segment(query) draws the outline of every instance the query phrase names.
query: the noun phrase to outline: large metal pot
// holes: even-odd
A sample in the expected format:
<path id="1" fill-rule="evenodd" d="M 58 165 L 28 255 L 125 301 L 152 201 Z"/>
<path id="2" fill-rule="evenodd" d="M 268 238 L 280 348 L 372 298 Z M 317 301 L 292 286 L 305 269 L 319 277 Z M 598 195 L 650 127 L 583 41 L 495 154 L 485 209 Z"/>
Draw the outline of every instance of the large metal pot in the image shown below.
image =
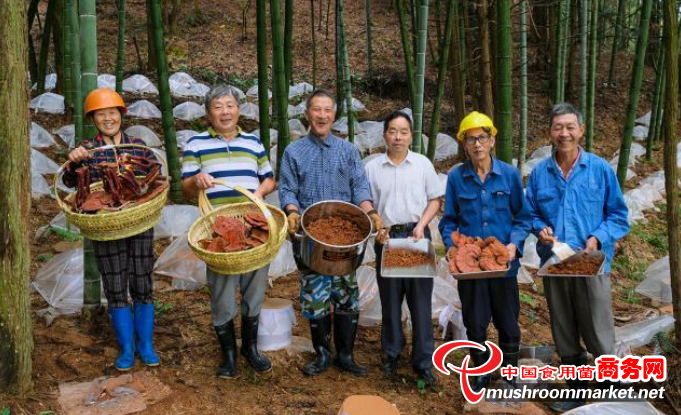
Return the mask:
<path id="1" fill-rule="evenodd" d="M 304 212 L 301 218 L 301 226 L 303 234 L 295 234 L 295 238 L 299 243 L 297 255 L 307 267 L 319 274 L 324 275 L 343 276 L 353 272 L 361 265 L 365 252 L 367 243 L 372 231 L 372 222 L 366 213 L 357 206 L 347 202 L 339 201 L 322 201 L 309 206 Z M 314 238 L 307 233 L 306 228 L 309 224 L 317 219 L 330 216 L 338 216 L 351 221 L 359 226 L 365 235 L 362 241 L 352 245 L 340 246 L 327 244 Z"/>

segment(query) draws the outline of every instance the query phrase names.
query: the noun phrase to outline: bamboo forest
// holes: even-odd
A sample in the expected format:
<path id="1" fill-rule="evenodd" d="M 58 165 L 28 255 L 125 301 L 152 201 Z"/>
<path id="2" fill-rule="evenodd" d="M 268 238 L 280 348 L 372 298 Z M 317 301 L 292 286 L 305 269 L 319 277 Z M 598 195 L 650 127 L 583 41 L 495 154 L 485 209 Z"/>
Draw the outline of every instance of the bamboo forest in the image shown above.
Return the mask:
<path id="1" fill-rule="evenodd" d="M 680 0 L 1 0 L 0 9 L 0 153 L 0 281 L 0 415 L 49 414 L 414 414 L 681 414 L 681 147 Z"/>

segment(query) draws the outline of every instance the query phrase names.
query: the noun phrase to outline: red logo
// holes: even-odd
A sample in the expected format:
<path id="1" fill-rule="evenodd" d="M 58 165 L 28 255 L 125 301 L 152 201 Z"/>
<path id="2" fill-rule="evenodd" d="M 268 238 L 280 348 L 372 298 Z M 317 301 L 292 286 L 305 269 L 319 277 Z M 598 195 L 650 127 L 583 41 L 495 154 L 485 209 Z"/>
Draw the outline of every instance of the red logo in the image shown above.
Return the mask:
<path id="1" fill-rule="evenodd" d="M 502 362 L 503 353 L 497 345 L 487 340 L 486 344 L 490 351 L 490 357 L 488 361 L 481 366 L 475 367 L 469 367 L 468 364 L 471 358 L 469 355 L 465 356 L 460 368 L 450 363 L 446 364 L 447 367 L 461 375 L 460 383 L 462 392 L 466 400 L 474 404 L 478 403 L 482 398 L 485 392 L 485 388 L 477 393 L 473 392 L 468 380 L 468 375 L 473 375 L 478 376 L 487 374 L 492 372 L 499 368 Z M 451 372 L 445 368 L 445 361 L 449 353 L 460 348 L 476 348 L 484 352 L 485 347 L 478 343 L 470 341 L 451 341 L 438 347 L 433 354 L 432 358 L 433 364 L 437 370 L 446 375 L 450 375 Z"/>

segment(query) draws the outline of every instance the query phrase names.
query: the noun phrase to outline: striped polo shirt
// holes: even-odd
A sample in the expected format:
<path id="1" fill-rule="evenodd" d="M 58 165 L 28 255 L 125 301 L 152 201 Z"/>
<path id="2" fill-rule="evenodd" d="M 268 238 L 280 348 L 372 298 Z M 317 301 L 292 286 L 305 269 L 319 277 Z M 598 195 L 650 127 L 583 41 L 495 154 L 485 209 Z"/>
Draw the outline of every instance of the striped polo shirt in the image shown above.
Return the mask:
<path id="1" fill-rule="evenodd" d="M 243 132 L 239 127 L 237 136 L 230 140 L 222 137 L 211 126 L 207 131 L 189 139 L 183 152 L 182 173 L 182 179 L 191 177 L 199 173 L 207 173 L 217 179 L 223 180 L 232 185 L 238 185 L 253 192 L 257 189 L 261 181 L 274 176 L 273 172 L 263 145 L 257 136 Z M 238 192 L 220 185 L 207 190 L 208 197 L 214 205 L 242 202 L 249 200 Z"/>

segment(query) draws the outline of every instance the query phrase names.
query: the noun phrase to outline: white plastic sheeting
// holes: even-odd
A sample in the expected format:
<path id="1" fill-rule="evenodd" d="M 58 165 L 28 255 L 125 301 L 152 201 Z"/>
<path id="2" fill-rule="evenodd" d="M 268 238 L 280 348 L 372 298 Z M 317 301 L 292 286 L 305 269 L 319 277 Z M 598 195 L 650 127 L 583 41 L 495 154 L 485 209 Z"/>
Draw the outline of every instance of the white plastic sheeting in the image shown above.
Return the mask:
<path id="1" fill-rule="evenodd" d="M 540 259 L 536 251 L 536 245 L 538 241 L 536 237 L 532 234 L 529 234 L 525 241 L 523 251 L 523 256 L 520 260 L 520 264 L 525 267 L 537 270 L 540 268 Z"/>
<path id="2" fill-rule="evenodd" d="M 651 111 L 648 111 L 646 114 L 636 119 L 635 122 L 636 124 L 640 124 L 644 125 L 649 126 L 651 121 Z"/>
<path id="3" fill-rule="evenodd" d="M 655 204 L 655 202 L 663 199 L 663 195 L 658 191 L 656 187 L 650 184 L 644 184 L 636 188 L 628 191 L 624 193 L 624 199 L 629 210 L 628 215 L 629 223 L 633 223 L 636 221 L 645 219 L 643 212 L 645 210 L 659 211 Z"/>
<path id="4" fill-rule="evenodd" d="M 39 198 L 43 196 L 51 195 L 51 190 L 50 186 L 44 177 L 40 174 L 32 172 L 31 179 L 31 196 L 34 198 Z"/>
<path id="5" fill-rule="evenodd" d="M 383 135 L 383 123 L 375 121 L 364 121 L 358 124 L 364 132 L 355 136 L 354 143 L 361 152 L 365 152 L 386 147 Z"/>
<path id="6" fill-rule="evenodd" d="M 365 105 L 359 100 L 353 97 L 352 98 L 352 104 L 351 104 L 353 112 L 358 112 L 365 111 L 366 109 Z M 347 102 L 345 98 L 343 98 L 342 103 L 342 107 L 344 111 L 347 107 Z"/>
<path id="7" fill-rule="evenodd" d="M 106 88 L 110 89 L 115 90 L 116 84 L 116 76 L 111 74 L 100 74 L 97 78 L 97 82 L 98 88 Z"/>
<path id="8" fill-rule="evenodd" d="M 546 158 L 533 158 L 526 160 L 522 168 L 522 176 L 525 177 L 530 175 L 532 171 L 539 163 L 545 159 Z"/>
<path id="9" fill-rule="evenodd" d="M 208 86 L 198 82 L 192 77 L 186 73 L 182 72 L 177 72 L 169 77 L 169 88 L 172 95 L 176 97 L 190 97 L 203 98 L 210 89 Z"/>
<path id="10" fill-rule="evenodd" d="M 297 270 L 297 268 L 294 257 L 292 243 L 288 240 L 286 240 L 279 250 L 276 257 L 270 264 L 268 275 L 271 281 L 273 281 L 280 277 L 285 276 L 292 272 Z"/>
<path id="11" fill-rule="evenodd" d="M 357 281 L 359 288 L 359 310 L 360 308 L 359 325 L 367 327 L 372 327 L 380 325 L 382 320 L 381 305 L 379 293 L 375 275 L 375 268 L 367 265 L 362 265 L 357 269 L 356 274 Z"/>
<path id="12" fill-rule="evenodd" d="M 296 320 L 291 301 L 283 299 L 264 299 L 259 317 L 258 344 L 258 349 L 262 351 L 274 351 L 284 349 L 290 346 L 292 341 L 292 327 Z"/>
<path id="13" fill-rule="evenodd" d="M 188 244 L 186 234 L 184 234 L 171 243 L 165 250 L 157 260 L 154 266 L 153 272 L 160 275 L 164 275 L 173 278 L 173 288 L 187 290 L 197 290 L 202 288 L 206 283 L 206 268 L 205 263 L 197 258 L 191 250 Z"/>
<path id="14" fill-rule="evenodd" d="M 41 227 L 36 230 L 35 237 L 37 239 L 41 238 L 45 235 L 49 228 L 58 228 L 69 231 L 75 233 L 80 233 L 79 229 L 76 226 L 67 224 L 66 217 L 62 211 L 51 220 L 49 224 Z"/>
<path id="15" fill-rule="evenodd" d="M 159 91 L 149 78 L 142 75 L 137 74 L 123 80 L 122 87 L 123 91 L 126 92 L 140 94 L 145 94 L 158 95 Z"/>
<path id="16" fill-rule="evenodd" d="M 289 104 L 288 107 L 287 111 L 289 119 L 290 118 L 295 118 L 304 115 L 306 108 L 305 102 L 301 102 L 301 103 L 295 106 Z"/>
<path id="17" fill-rule="evenodd" d="M 649 319 L 629 324 L 615 328 L 615 344 L 616 354 L 620 357 L 633 354 L 632 350 L 650 343 L 656 334 L 661 332 L 666 334 L 672 330 L 674 325 L 674 316 L 666 314 Z"/>
<path id="18" fill-rule="evenodd" d="M 543 159 L 550 156 L 552 153 L 552 146 L 550 145 L 546 145 L 548 146 L 544 146 L 537 149 L 531 154 L 530 159 Z"/>
<path id="19" fill-rule="evenodd" d="M 125 133 L 133 137 L 137 137 L 144 141 L 147 146 L 156 148 L 162 146 L 163 144 L 158 136 L 154 131 L 147 127 L 142 125 L 137 125 L 129 127 L 125 130 Z"/>
<path id="20" fill-rule="evenodd" d="M 452 137 L 446 134 L 442 133 L 438 133 L 436 140 L 435 161 L 441 161 L 458 154 L 458 142 Z M 423 134 L 423 144 L 426 149 L 428 148 L 429 137 Z"/>
<path id="21" fill-rule="evenodd" d="M 332 130 L 341 134 L 348 134 L 348 123 L 347 118 L 348 117 L 344 116 L 339 119 L 333 123 Z M 364 133 L 364 131 L 357 121 L 355 119 L 354 126 L 355 126 L 354 130 L 354 134 L 358 135 Z"/>
<path id="22" fill-rule="evenodd" d="M 601 402 L 583 406 L 577 408 L 564 413 L 566 415 L 664 415 L 648 402 L 638 401 L 639 402 Z"/>
<path id="23" fill-rule="evenodd" d="M 31 287 L 41 295 L 49 305 L 48 309 L 41 310 L 37 313 L 46 317 L 49 325 L 54 317 L 65 314 L 77 313 L 83 307 L 83 251 L 81 247 L 57 255 L 45 264 L 37 273 Z"/>
<path id="24" fill-rule="evenodd" d="M 306 82 L 301 82 L 289 88 L 289 99 L 290 99 L 313 92 L 314 88 L 312 85 Z"/>
<path id="25" fill-rule="evenodd" d="M 400 111 L 408 115 L 410 119 L 412 122 L 413 124 L 413 113 L 411 109 L 412 108 L 406 107 L 400 110 Z"/>
<path id="26" fill-rule="evenodd" d="M 635 292 L 649 298 L 662 304 L 671 304 L 672 300 L 671 278 L 670 275 L 669 256 L 665 256 L 651 264 L 644 273 L 645 279 L 635 288 Z"/>
<path id="27" fill-rule="evenodd" d="M 451 305 L 449 305 L 443 309 L 438 318 L 438 322 L 442 332 L 442 340 L 444 340 L 449 332 L 452 336 L 452 340 L 468 340 L 465 326 L 462 319 L 462 313 L 460 309 Z"/>
<path id="28" fill-rule="evenodd" d="M 30 133 L 30 146 L 33 148 L 47 148 L 57 144 L 51 134 L 41 126 L 35 122 L 31 122 Z"/>
<path id="29" fill-rule="evenodd" d="M 642 141 L 646 140 L 647 137 L 649 132 L 649 128 L 646 126 L 640 125 L 638 125 L 634 127 L 632 134 L 633 139 L 638 141 Z"/>
<path id="30" fill-rule="evenodd" d="M 256 84 L 247 90 L 246 95 L 251 98 L 258 99 L 258 85 Z M 268 89 L 268 99 L 272 99 L 272 91 Z"/>
<path id="31" fill-rule="evenodd" d="M 250 102 L 246 102 L 240 106 L 240 116 L 249 119 L 256 121 L 259 121 L 259 109 L 258 105 Z"/>
<path id="32" fill-rule="evenodd" d="M 167 205 L 163 207 L 160 220 L 154 227 L 154 240 L 170 237 L 177 238 L 187 234 L 191 226 L 199 217 L 199 212 L 198 207 L 191 205 Z"/>
<path id="33" fill-rule="evenodd" d="M 66 125 L 59 128 L 59 129 L 53 132 L 59 136 L 64 143 L 70 148 L 75 148 L 75 128 L 74 124 L 69 124 L 71 125 Z"/>
<path id="34" fill-rule="evenodd" d="M 278 131 L 274 129 L 271 128 L 269 129 L 270 133 L 270 145 L 275 145 L 278 141 Z M 251 132 L 251 134 L 255 135 L 256 137 L 261 138 L 260 133 L 260 129 L 256 129 Z"/>
<path id="35" fill-rule="evenodd" d="M 178 147 L 179 148 L 183 150 L 187 143 L 189 139 L 199 134 L 199 132 L 192 130 L 181 130 L 176 133 L 176 139 Z"/>
<path id="36" fill-rule="evenodd" d="M 189 101 L 179 104 L 173 108 L 173 116 L 178 119 L 186 121 L 192 121 L 199 118 L 206 116 L 205 106 Z"/>
<path id="37" fill-rule="evenodd" d="M 135 102 L 128 106 L 127 116 L 145 119 L 160 119 L 162 116 L 161 111 L 152 103 L 147 100 L 140 100 Z"/>
<path id="38" fill-rule="evenodd" d="M 57 81 L 57 74 L 55 73 L 50 73 L 52 74 L 47 74 L 45 77 L 45 90 L 47 91 L 51 91 L 56 87 Z M 37 83 L 36 83 L 32 85 L 32 90 L 36 90 L 37 88 Z"/>
<path id="39" fill-rule="evenodd" d="M 46 112 L 52 114 L 60 114 L 64 113 L 65 107 L 64 100 L 64 96 L 60 95 L 50 92 L 46 92 L 34 98 L 30 101 L 30 108 L 38 112 Z"/>
<path id="40" fill-rule="evenodd" d="M 40 152 L 34 149 L 31 149 L 31 172 L 35 174 L 56 174 L 59 169 L 59 165 Z"/>
<path id="41" fill-rule="evenodd" d="M 308 130 L 299 119 L 292 119 L 288 120 L 289 132 L 289 137 L 291 141 L 297 140 L 302 137 L 308 134 Z"/>

